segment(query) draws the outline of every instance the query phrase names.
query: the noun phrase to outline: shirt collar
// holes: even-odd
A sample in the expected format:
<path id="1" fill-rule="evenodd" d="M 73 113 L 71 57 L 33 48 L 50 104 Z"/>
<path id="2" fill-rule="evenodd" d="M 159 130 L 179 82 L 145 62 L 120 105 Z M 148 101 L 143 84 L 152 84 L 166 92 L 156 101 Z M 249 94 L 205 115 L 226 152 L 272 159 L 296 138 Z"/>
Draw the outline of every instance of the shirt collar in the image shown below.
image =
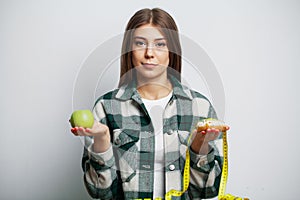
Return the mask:
<path id="1" fill-rule="evenodd" d="M 131 99 L 140 100 L 140 96 L 137 90 L 136 85 L 136 81 L 131 81 L 131 82 L 125 85 L 122 85 L 119 89 L 115 97 L 117 98 L 115 99 L 126 100 L 124 101 Z M 169 76 L 169 78 L 173 87 L 173 96 L 175 96 L 178 98 L 184 98 L 192 100 L 192 95 L 190 89 L 186 86 L 181 84 L 181 83 L 178 79 L 173 76 Z"/>

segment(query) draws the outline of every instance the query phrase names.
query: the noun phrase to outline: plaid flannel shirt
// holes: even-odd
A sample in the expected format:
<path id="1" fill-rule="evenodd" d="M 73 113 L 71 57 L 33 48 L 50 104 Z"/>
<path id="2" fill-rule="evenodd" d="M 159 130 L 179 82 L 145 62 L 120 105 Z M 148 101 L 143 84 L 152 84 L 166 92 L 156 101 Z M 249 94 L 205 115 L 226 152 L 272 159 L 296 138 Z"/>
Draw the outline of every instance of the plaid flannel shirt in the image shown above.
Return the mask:
<path id="1" fill-rule="evenodd" d="M 85 146 L 82 161 L 82 166 L 84 173 L 84 183 L 89 193 L 93 198 L 106 199 L 127 199 L 148 198 L 152 199 L 153 189 L 155 142 L 155 137 L 151 120 L 138 92 L 137 91 L 135 82 L 131 82 L 128 86 L 123 86 L 100 97 L 96 102 L 93 111 L 95 119 L 109 126 L 111 137 L 111 146 L 106 152 L 100 153 L 93 152 L 93 139 L 89 137 L 85 137 Z M 210 149 L 208 155 L 200 155 L 190 150 L 188 143 L 188 139 L 191 132 L 198 120 L 206 118 L 216 118 L 216 113 L 208 99 L 183 85 L 175 77 L 169 77 L 173 86 L 173 94 L 164 111 L 163 124 L 165 167 L 165 193 L 172 189 L 183 190 L 183 174 L 186 154 L 185 153 L 188 148 L 190 152 L 190 181 L 188 190 L 180 197 L 174 197 L 171 199 L 195 199 L 210 198 L 217 195 L 220 181 L 223 158 L 221 154 L 222 144 L 221 136 L 216 140 L 209 143 Z"/>

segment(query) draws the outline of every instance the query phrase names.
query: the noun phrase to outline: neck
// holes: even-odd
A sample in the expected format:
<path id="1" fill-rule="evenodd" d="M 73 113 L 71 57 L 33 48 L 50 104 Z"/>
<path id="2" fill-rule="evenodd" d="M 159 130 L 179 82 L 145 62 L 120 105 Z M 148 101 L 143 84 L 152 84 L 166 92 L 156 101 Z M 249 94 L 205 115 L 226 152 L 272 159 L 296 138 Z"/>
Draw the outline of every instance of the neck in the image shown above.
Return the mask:
<path id="1" fill-rule="evenodd" d="M 148 82 L 143 84 L 138 84 L 138 91 L 141 97 L 147 99 L 152 100 L 156 100 L 165 97 L 170 93 L 172 89 L 172 85 L 168 79 L 165 82 L 165 83 L 152 82 Z"/>

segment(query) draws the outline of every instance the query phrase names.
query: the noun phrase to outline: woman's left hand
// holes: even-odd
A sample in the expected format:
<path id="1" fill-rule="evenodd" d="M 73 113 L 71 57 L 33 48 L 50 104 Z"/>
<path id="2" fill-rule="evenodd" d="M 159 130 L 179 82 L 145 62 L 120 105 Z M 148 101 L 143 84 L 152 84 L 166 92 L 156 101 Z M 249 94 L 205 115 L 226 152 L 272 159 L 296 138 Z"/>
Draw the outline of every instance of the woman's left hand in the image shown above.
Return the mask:
<path id="1" fill-rule="evenodd" d="M 209 147 L 208 142 L 212 141 L 218 138 L 221 130 L 213 128 L 209 128 L 205 131 L 201 131 L 199 132 L 196 130 L 193 131 L 193 134 L 195 134 L 194 138 L 191 145 L 191 149 L 196 153 L 198 153 L 202 155 L 204 155 L 208 154 L 209 150 Z M 226 126 L 226 130 L 229 130 L 229 126 Z"/>

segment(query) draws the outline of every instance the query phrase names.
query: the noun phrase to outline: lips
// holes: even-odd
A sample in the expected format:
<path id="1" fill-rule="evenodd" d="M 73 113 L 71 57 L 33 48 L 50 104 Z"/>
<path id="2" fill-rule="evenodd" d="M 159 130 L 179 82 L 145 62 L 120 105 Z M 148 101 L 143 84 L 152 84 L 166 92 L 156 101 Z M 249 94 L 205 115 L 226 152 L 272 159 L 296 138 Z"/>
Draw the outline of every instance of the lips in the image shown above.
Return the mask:
<path id="1" fill-rule="evenodd" d="M 158 64 L 152 63 L 142 63 L 142 66 L 146 68 L 153 68 L 157 66 L 158 66 Z"/>

